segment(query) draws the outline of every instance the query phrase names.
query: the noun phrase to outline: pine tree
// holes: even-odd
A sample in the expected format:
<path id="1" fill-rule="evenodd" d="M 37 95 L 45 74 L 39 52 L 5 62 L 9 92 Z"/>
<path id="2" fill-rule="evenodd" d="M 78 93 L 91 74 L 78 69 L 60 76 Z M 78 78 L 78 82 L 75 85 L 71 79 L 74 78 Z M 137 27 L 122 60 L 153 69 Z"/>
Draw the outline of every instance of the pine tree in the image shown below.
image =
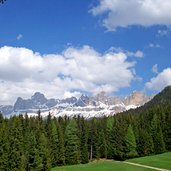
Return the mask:
<path id="1" fill-rule="evenodd" d="M 165 131 L 164 138 L 165 136 L 166 148 L 167 150 L 171 151 L 171 111 L 170 113 L 171 109 L 171 105 L 167 108 L 166 115 L 166 120 Z"/>
<path id="2" fill-rule="evenodd" d="M 8 135 L 9 129 L 7 126 L 7 124 L 3 118 L 1 114 L 0 115 L 0 170 L 4 171 L 8 171 L 10 170 L 9 163 L 9 151 L 10 153 L 9 149 L 10 151 L 9 139 Z"/>
<path id="3" fill-rule="evenodd" d="M 89 139 L 90 143 L 90 160 L 94 159 L 92 158 L 99 159 L 100 157 L 100 150 L 99 146 L 100 142 L 99 135 L 97 127 L 97 119 L 95 118 L 94 117 L 91 121 L 89 130 L 89 134 L 90 138 L 89 136 L 90 141 Z"/>
<path id="4" fill-rule="evenodd" d="M 100 143 L 99 147 L 100 155 L 101 158 L 107 158 L 107 142 L 105 134 L 103 129 L 102 129 L 100 130 L 99 131 L 99 139 Z"/>
<path id="5" fill-rule="evenodd" d="M 26 137 L 25 142 L 26 143 L 25 148 L 26 151 L 25 151 L 27 159 L 26 170 L 30 171 L 35 170 L 37 169 L 41 162 L 38 149 L 37 142 L 35 135 L 35 134 L 32 129 L 31 131 L 26 133 Z"/>
<path id="6" fill-rule="evenodd" d="M 49 171 L 51 167 L 51 161 L 50 152 L 48 146 L 48 142 L 46 137 L 44 133 L 43 132 L 40 136 L 39 140 L 38 141 L 38 147 L 39 153 L 38 151 L 40 159 L 40 164 L 38 166 L 38 170 L 43 171 Z"/>
<path id="7" fill-rule="evenodd" d="M 64 134 L 60 124 L 57 122 L 57 126 L 59 141 L 59 151 L 58 155 L 59 153 L 58 161 L 58 165 L 65 165 L 65 149 Z"/>
<path id="8" fill-rule="evenodd" d="M 110 158 L 111 157 L 116 160 L 124 160 L 125 158 L 125 146 L 124 141 L 125 141 L 124 139 L 125 135 L 123 127 L 124 128 L 125 126 L 123 122 L 122 125 L 118 118 L 115 117 L 114 120 L 110 136 L 110 143 L 111 147 L 109 152 L 108 150 L 108 154 L 110 154 Z M 124 120 L 121 121 L 124 122 Z"/>
<path id="9" fill-rule="evenodd" d="M 153 118 L 151 122 L 151 133 L 153 140 L 154 146 L 154 150 L 155 154 L 161 153 L 165 151 L 165 146 L 164 142 L 163 135 L 159 122 L 159 121 L 156 114 L 155 115 L 154 113 Z"/>
<path id="10" fill-rule="evenodd" d="M 20 170 L 23 171 L 25 170 L 24 160 L 25 160 L 24 156 L 23 147 L 23 137 L 21 123 L 19 119 L 19 118 L 14 116 L 10 121 L 9 124 L 11 124 L 11 126 L 9 134 L 9 148 L 10 146 L 9 152 L 10 150 L 9 158 L 10 158 L 9 162 L 9 166 L 11 170 L 16 171 Z"/>
<path id="11" fill-rule="evenodd" d="M 81 163 L 84 163 L 82 164 L 88 163 L 89 159 L 88 154 L 88 130 L 87 125 L 84 119 L 85 118 L 80 118 L 80 145 L 81 157 L 80 155 L 81 159 Z"/>
<path id="12" fill-rule="evenodd" d="M 80 152 L 79 145 L 78 130 L 76 122 L 74 119 L 72 119 L 67 126 L 65 132 L 65 147 L 66 149 L 65 154 L 66 160 L 66 164 L 76 164 L 80 163 Z"/>
<path id="13" fill-rule="evenodd" d="M 113 117 L 109 117 L 111 118 L 108 118 L 107 123 L 106 137 L 107 145 L 107 157 L 108 159 L 112 159 L 113 157 L 113 151 L 112 148 L 113 150 L 112 143 L 112 137 L 113 131 L 112 133 L 113 124 L 114 120 Z"/>
<path id="14" fill-rule="evenodd" d="M 138 139 L 137 148 L 138 154 L 141 156 L 149 156 L 147 155 L 153 154 L 154 150 L 153 139 L 152 140 L 151 134 L 147 133 L 149 132 L 143 129 L 140 129 L 139 131 L 139 135 Z"/>
<path id="15" fill-rule="evenodd" d="M 136 149 L 137 148 L 135 136 L 133 130 L 132 125 L 129 125 L 125 139 L 126 145 L 126 154 L 127 158 L 132 158 L 138 156 Z"/>
<path id="16" fill-rule="evenodd" d="M 62 131 L 60 127 L 60 126 L 55 119 L 51 121 L 50 125 L 49 136 L 48 135 L 49 140 L 49 144 L 51 153 L 52 163 L 53 166 L 59 165 L 63 165 L 65 162 L 65 155 L 64 144 L 63 135 L 61 131 Z"/>

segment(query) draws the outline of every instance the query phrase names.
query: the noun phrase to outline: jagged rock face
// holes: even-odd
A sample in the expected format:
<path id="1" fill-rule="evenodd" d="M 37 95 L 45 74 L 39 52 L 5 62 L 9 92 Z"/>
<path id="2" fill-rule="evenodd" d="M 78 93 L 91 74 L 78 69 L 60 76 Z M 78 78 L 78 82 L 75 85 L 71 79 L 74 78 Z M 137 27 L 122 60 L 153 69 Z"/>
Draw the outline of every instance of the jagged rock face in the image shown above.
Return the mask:
<path id="1" fill-rule="evenodd" d="M 125 98 L 124 103 L 126 105 L 131 105 L 140 106 L 144 104 L 150 100 L 150 97 L 141 92 L 133 92 L 131 95 Z"/>
<path id="2" fill-rule="evenodd" d="M 58 100 L 60 99 L 48 99 L 42 94 L 38 92 L 37 92 L 29 99 L 23 99 L 19 97 L 14 105 L 14 108 L 13 106 L 9 107 L 0 107 L 0 110 L 5 114 L 25 113 L 32 113 L 32 115 L 35 115 L 39 109 L 42 111 L 42 115 L 46 117 L 49 112 L 55 117 L 68 115 L 69 116 L 80 115 L 88 118 L 91 117 L 99 117 L 112 115 L 123 111 L 138 107 L 150 100 L 150 97 L 140 92 L 135 92 L 129 96 L 128 96 L 124 99 L 119 97 L 109 96 L 104 92 L 101 92 L 95 96 L 90 97 L 85 95 L 82 95 L 78 100 L 76 97 L 72 97 L 64 99 Z"/>
<path id="3" fill-rule="evenodd" d="M 38 92 L 37 92 L 30 98 L 32 99 L 23 99 L 20 97 L 19 97 L 14 105 L 14 111 L 31 111 L 33 109 L 38 109 L 36 110 L 43 109 L 47 109 L 56 105 L 57 103 L 55 99 L 51 99 L 49 100 L 45 98 L 44 94 L 42 94 Z"/>
<path id="4" fill-rule="evenodd" d="M 56 104 L 60 101 L 59 100 L 53 99 L 49 99 L 46 103 L 47 108 L 51 108 L 55 106 L 56 105 L 58 105 Z"/>
<path id="5" fill-rule="evenodd" d="M 103 91 L 101 92 L 91 99 L 97 102 L 99 102 L 103 103 L 107 105 L 111 105 L 120 104 L 122 103 L 122 99 L 119 97 L 111 96 L 113 97 L 107 96 L 107 94 Z"/>
<path id="6" fill-rule="evenodd" d="M 60 100 L 61 105 L 63 103 L 71 104 L 75 104 L 77 102 L 77 98 L 75 97 L 71 97 L 69 98 L 68 98 Z"/>
<path id="7" fill-rule="evenodd" d="M 1 111 L 4 115 L 8 115 L 13 112 L 13 108 L 15 108 L 11 105 L 4 105 L 6 106 L 2 105 L 0 107 L 0 113 Z"/>
<path id="8" fill-rule="evenodd" d="M 94 100 L 102 102 L 105 104 L 109 103 L 108 102 L 108 99 L 107 94 L 103 91 L 101 92 L 94 97 Z"/>
<path id="9" fill-rule="evenodd" d="M 82 95 L 75 104 L 75 106 L 77 106 L 84 107 L 88 105 L 89 103 L 90 98 L 88 96 Z"/>
<path id="10" fill-rule="evenodd" d="M 30 111 L 34 109 L 34 110 L 38 109 L 37 110 L 41 109 L 43 110 L 47 110 L 56 106 L 56 105 L 61 106 L 63 106 L 61 107 L 68 105 L 66 104 L 75 104 L 77 102 L 77 98 L 73 97 L 60 100 L 56 99 L 48 99 L 44 96 L 45 95 L 38 92 L 37 92 L 30 98 L 32 99 L 23 99 L 20 97 L 19 97 L 14 105 L 14 111 Z M 65 103 L 66 105 L 64 105 Z"/>
<path id="11" fill-rule="evenodd" d="M 41 105 L 45 104 L 48 100 L 45 98 L 44 94 L 42 94 L 38 92 L 36 92 L 31 98 L 31 100 L 34 104 L 35 102 L 35 106 L 36 105 L 40 104 Z"/>
<path id="12" fill-rule="evenodd" d="M 25 100 L 20 97 L 19 97 L 14 105 L 14 111 L 22 110 L 27 109 L 33 108 L 32 105 L 33 107 L 33 102 L 29 99 L 30 100 Z"/>

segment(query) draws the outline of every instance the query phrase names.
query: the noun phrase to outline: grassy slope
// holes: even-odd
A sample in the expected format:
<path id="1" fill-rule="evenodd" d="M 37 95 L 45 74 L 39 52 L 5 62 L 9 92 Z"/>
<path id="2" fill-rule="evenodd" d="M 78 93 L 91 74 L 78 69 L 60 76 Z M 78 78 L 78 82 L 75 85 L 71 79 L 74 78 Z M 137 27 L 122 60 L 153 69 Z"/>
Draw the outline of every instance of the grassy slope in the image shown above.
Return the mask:
<path id="1" fill-rule="evenodd" d="M 130 162 L 142 164 L 155 167 L 160 168 L 167 169 L 171 170 L 171 152 L 167 152 L 169 153 L 160 154 L 158 155 L 145 157 L 132 159 L 126 161 Z"/>
<path id="2" fill-rule="evenodd" d="M 51 171 L 151 171 L 151 169 L 143 168 L 135 166 L 133 166 L 126 164 L 122 162 L 112 161 L 96 161 L 98 162 L 94 162 L 87 164 L 83 165 L 79 165 L 67 166 L 53 168 Z"/>

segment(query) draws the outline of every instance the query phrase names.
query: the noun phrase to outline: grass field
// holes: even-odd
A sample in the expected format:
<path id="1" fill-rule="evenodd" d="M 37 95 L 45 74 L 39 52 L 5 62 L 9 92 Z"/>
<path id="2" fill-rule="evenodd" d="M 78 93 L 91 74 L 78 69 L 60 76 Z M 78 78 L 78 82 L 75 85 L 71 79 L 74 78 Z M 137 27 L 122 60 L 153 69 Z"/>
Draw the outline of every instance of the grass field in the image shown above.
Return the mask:
<path id="1" fill-rule="evenodd" d="M 137 166 L 133 166 L 126 164 L 122 162 L 112 161 L 96 161 L 98 162 L 93 162 L 88 164 L 80 165 L 67 166 L 61 167 L 57 167 L 52 169 L 51 171 L 151 171 L 151 169 L 143 168 Z"/>
<path id="2" fill-rule="evenodd" d="M 50 170 L 52 171 L 151 171 L 154 169 L 145 168 L 137 166 L 135 166 L 122 162 L 115 161 L 111 160 L 101 160 L 97 161 L 82 165 L 77 165 L 69 166 L 57 167 Z M 125 161 L 127 162 L 136 163 L 148 166 L 150 166 L 158 168 L 167 169 L 171 170 L 171 152 L 167 153 L 166 153 L 158 155 L 145 157 L 132 159 Z"/>
<path id="3" fill-rule="evenodd" d="M 127 160 L 129 162 L 137 163 L 141 164 L 155 167 L 160 168 L 167 169 L 171 170 L 171 152 L 169 152 L 167 153 L 161 154 L 153 156 L 144 157 L 140 158 L 138 158 Z"/>

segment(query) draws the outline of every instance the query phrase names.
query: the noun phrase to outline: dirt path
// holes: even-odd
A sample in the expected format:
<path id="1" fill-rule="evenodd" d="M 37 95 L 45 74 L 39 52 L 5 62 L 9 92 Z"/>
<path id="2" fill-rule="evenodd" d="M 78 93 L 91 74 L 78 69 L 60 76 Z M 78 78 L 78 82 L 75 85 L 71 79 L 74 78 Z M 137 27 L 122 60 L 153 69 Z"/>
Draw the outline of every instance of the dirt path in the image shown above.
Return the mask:
<path id="1" fill-rule="evenodd" d="M 130 165 L 132 165 L 142 167 L 151 169 L 161 171 L 168 171 L 170 170 L 158 168 L 150 166 L 140 164 L 136 163 L 128 162 L 123 162 Z"/>

